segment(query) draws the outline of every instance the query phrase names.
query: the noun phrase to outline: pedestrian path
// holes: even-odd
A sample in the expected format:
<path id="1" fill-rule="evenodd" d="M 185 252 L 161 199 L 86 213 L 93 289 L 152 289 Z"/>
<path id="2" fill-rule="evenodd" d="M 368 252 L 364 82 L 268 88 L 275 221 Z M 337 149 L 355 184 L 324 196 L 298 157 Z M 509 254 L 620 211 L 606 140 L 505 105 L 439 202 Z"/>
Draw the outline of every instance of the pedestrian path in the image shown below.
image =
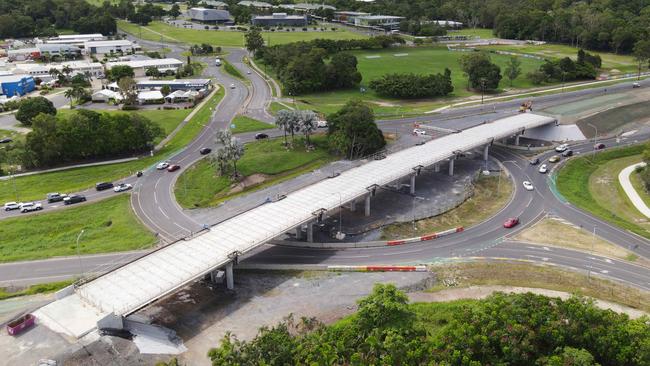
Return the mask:
<path id="1" fill-rule="evenodd" d="M 624 191 L 632 203 L 636 208 L 639 211 L 648 218 L 650 218 L 650 209 L 643 200 L 633 186 L 630 180 L 630 174 L 638 167 L 645 167 L 647 163 L 641 162 L 627 167 L 619 173 L 618 179 Z"/>

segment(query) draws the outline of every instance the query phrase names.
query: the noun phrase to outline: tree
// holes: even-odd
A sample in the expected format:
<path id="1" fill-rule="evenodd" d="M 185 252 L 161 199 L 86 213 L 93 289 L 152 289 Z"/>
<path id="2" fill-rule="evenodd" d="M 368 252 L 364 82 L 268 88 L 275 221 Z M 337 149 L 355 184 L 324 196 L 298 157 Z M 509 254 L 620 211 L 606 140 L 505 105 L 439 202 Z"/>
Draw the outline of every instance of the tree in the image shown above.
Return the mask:
<path id="1" fill-rule="evenodd" d="M 237 169 L 237 162 L 243 157 L 245 150 L 244 144 L 242 142 L 240 138 L 232 137 L 228 146 L 229 153 L 229 157 L 233 164 L 233 176 L 238 177 L 239 175 Z"/>
<path id="2" fill-rule="evenodd" d="M 133 68 L 127 65 L 114 65 L 109 71 L 107 77 L 112 81 L 118 81 L 124 77 L 128 77 L 132 78 L 135 76 Z"/>
<path id="3" fill-rule="evenodd" d="M 181 13 L 179 5 L 176 3 L 174 3 L 168 12 L 168 15 L 174 18 L 175 20 L 180 14 L 181 16 Z"/>
<path id="4" fill-rule="evenodd" d="M 56 115 L 57 111 L 52 102 L 46 98 L 40 96 L 36 97 L 28 98 L 20 102 L 20 105 L 16 114 L 16 119 L 26 126 L 31 126 L 34 118 L 41 113 L 51 115 L 53 116 Z"/>
<path id="5" fill-rule="evenodd" d="M 164 97 L 170 94 L 171 92 L 171 87 L 168 85 L 163 85 L 160 90 Z"/>
<path id="6" fill-rule="evenodd" d="M 160 77 L 161 75 L 161 74 L 157 67 L 151 66 L 145 70 L 145 75 L 151 77 L 152 77 L 155 79 Z"/>
<path id="7" fill-rule="evenodd" d="M 647 63 L 650 58 L 650 39 L 643 39 L 638 41 L 637 41 L 634 47 L 633 51 L 633 55 L 635 59 L 638 63 L 638 79 L 640 79 L 642 65 Z"/>
<path id="8" fill-rule="evenodd" d="M 369 85 L 378 95 L 396 98 L 417 98 L 443 96 L 447 95 L 453 91 L 453 86 L 451 78 L 451 71 L 446 68 L 444 74 L 417 75 L 415 74 L 385 74 L 380 79 L 372 80 Z"/>
<path id="9" fill-rule="evenodd" d="M 50 68 L 48 72 L 50 76 L 54 79 L 58 79 L 59 74 L 60 76 L 60 71 L 58 69 L 54 68 Z"/>
<path id="10" fill-rule="evenodd" d="M 246 31 L 245 38 L 246 48 L 254 54 L 256 51 L 264 46 L 264 41 L 259 27 L 251 27 L 247 33 Z"/>
<path id="11" fill-rule="evenodd" d="M 513 83 L 513 82 L 521 73 L 521 62 L 518 57 L 511 57 L 508 62 L 506 66 L 505 73 L 510 82 L 510 87 L 512 87 Z"/>
<path id="12" fill-rule="evenodd" d="M 317 124 L 317 118 L 316 114 L 312 111 L 307 110 L 300 112 L 300 119 L 299 128 L 305 136 L 306 140 L 306 145 L 311 147 L 310 136 L 317 127 L 316 122 Z"/>
<path id="13" fill-rule="evenodd" d="M 283 110 L 278 111 L 278 112 L 275 119 L 275 124 L 277 128 L 283 131 L 284 135 L 284 145 L 287 146 L 288 144 L 287 140 L 288 122 L 290 118 L 292 118 L 290 110 L 283 109 Z"/>
<path id="14" fill-rule="evenodd" d="M 71 110 L 72 109 L 75 107 L 72 105 L 72 101 L 75 97 L 75 90 L 74 92 L 73 88 L 68 88 L 64 93 L 65 98 L 69 100 Z"/>
<path id="15" fill-rule="evenodd" d="M 137 85 L 135 81 L 130 77 L 126 76 L 119 79 L 118 84 L 119 89 L 121 94 L 124 99 L 124 105 L 135 105 L 137 96 Z"/>
<path id="16" fill-rule="evenodd" d="M 67 65 L 66 65 L 62 67 L 61 73 L 62 73 L 66 76 L 66 80 L 70 78 L 69 77 L 72 72 L 73 71 L 71 67 Z"/>
<path id="17" fill-rule="evenodd" d="M 570 347 L 564 347 L 564 348 L 561 354 L 550 357 L 546 365 L 551 366 L 600 366 L 600 364 L 596 363 L 593 356 L 587 350 L 583 349 L 578 349 Z"/>
<path id="18" fill-rule="evenodd" d="M 502 77 L 500 73 L 500 67 L 497 65 L 492 63 L 488 54 L 484 52 L 473 52 L 469 54 L 461 56 L 459 62 L 461 67 L 468 79 L 468 89 L 470 86 L 474 89 L 489 90 L 497 89 L 500 81 Z"/>
<path id="19" fill-rule="evenodd" d="M 329 89 L 342 89 L 356 86 L 362 81 L 362 76 L 357 67 L 357 58 L 353 55 L 346 53 L 336 53 L 331 59 L 329 63 L 326 67 L 325 86 Z"/>
<path id="20" fill-rule="evenodd" d="M 328 116 L 328 142 L 333 150 L 337 151 L 349 158 L 358 158 L 378 151 L 384 147 L 386 143 L 383 134 L 374 121 L 374 115 L 371 109 L 361 101 L 353 100 L 347 103 L 338 111 Z"/>

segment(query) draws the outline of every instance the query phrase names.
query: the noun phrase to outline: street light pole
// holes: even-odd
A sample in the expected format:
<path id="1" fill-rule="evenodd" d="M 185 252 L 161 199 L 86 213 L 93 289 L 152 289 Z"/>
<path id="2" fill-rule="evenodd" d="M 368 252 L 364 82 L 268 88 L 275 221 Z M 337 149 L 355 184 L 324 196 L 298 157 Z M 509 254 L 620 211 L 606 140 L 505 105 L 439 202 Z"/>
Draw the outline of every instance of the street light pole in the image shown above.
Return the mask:
<path id="1" fill-rule="evenodd" d="M 595 130 L 594 141 L 593 151 L 592 154 L 592 158 L 595 157 L 596 148 L 598 132 L 597 129 L 598 128 L 590 123 L 586 123 Z"/>
<path id="2" fill-rule="evenodd" d="M 79 262 L 80 272 L 80 278 L 82 278 L 84 273 L 82 261 L 80 255 L 79 246 L 79 242 L 82 235 L 84 234 L 85 230 L 86 229 L 82 229 L 78 235 L 76 239 L 76 250 Z"/>
<path id="3" fill-rule="evenodd" d="M 593 267 L 593 261 L 594 249 L 596 237 L 596 229 L 595 225 L 593 229 L 592 244 L 591 251 L 590 262 L 588 272 L 588 280 L 590 280 L 590 274 Z"/>

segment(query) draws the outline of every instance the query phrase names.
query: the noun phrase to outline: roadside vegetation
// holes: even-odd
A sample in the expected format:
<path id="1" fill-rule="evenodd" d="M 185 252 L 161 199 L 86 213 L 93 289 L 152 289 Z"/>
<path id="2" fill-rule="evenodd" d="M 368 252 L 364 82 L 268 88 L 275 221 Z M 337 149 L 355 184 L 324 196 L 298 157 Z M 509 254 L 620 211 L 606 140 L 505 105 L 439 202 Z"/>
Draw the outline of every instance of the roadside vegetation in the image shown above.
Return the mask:
<path id="1" fill-rule="evenodd" d="M 243 81 L 247 80 L 236 67 L 235 67 L 228 61 L 224 58 L 222 59 L 224 71 L 230 75 L 235 78 Z"/>
<path id="2" fill-rule="evenodd" d="M 636 211 L 625 197 L 618 184 L 618 174 L 627 164 L 617 164 L 616 160 L 641 154 L 647 146 L 642 144 L 634 146 L 614 149 L 571 159 L 558 171 L 556 183 L 559 193 L 573 204 L 615 225 L 646 238 L 650 238 L 650 231 L 630 216 Z"/>
<path id="3" fill-rule="evenodd" d="M 0 288 L 0 300 L 3 300 L 16 297 L 26 296 L 40 294 L 45 294 L 55 292 L 72 284 L 74 280 L 68 280 L 64 281 L 60 281 L 42 284 L 38 284 L 16 289 L 17 288 Z"/>
<path id="4" fill-rule="evenodd" d="M 83 254 L 93 254 L 141 249 L 152 246 L 157 240 L 137 219 L 130 208 L 130 195 L 120 195 L 91 204 L 85 204 L 62 210 L 0 220 L 0 235 L 3 239 L 0 245 L 0 262 L 6 262 L 41 259 L 59 256 L 69 256 L 77 254 L 76 240 L 81 231 L 85 230 L 79 240 L 78 253 Z"/>
<path id="5" fill-rule="evenodd" d="M 235 127 L 230 129 L 233 134 L 237 134 L 246 132 L 259 131 L 270 129 L 274 128 L 274 125 L 257 120 L 243 115 L 238 115 L 233 118 L 231 124 L 235 124 Z"/>
<path id="6" fill-rule="evenodd" d="M 495 214 L 499 211 L 507 204 L 511 197 L 513 188 L 511 180 L 504 174 L 500 178 L 491 176 L 479 176 L 479 178 L 474 184 L 474 192 L 472 196 L 459 206 L 437 216 L 416 221 L 416 226 L 417 230 L 414 230 L 412 222 L 391 224 L 382 229 L 382 238 L 389 239 L 396 239 L 423 235 L 462 226 L 466 228 L 473 226 L 487 219 Z"/>
<path id="7" fill-rule="evenodd" d="M 356 313 L 331 325 L 325 325 L 313 318 L 294 319 L 290 317 L 275 326 L 261 328 L 255 338 L 250 341 L 240 341 L 232 333 L 225 336 L 218 347 L 209 351 L 208 355 L 213 365 L 254 365 L 263 363 L 269 365 L 308 364 L 326 360 L 330 364 L 371 365 L 411 365 L 430 364 L 451 365 L 508 364 L 561 366 L 566 365 L 643 365 L 650 356 L 650 349 L 647 345 L 650 335 L 650 329 L 646 325 L 647 318 L 631 320 L 627 315 L 599 309 L 589 300 L 578 296 L 563 300 L 530 293 L 520 294 L 496 293 L 483 300 L 462 300 L 444 303 L 408 303 L 408 296 L 391 285 L 376 284 L 370 295 L 358 301 L 358 309 Z"/>
<path id="8" fill-rule="evenodd" d="M 213 110 L 221 100 L 224 94 L 223 88 L 220 88 L 193 117 L 167 144 L 152 157 L 148 156 L 137 160 L 124 163 L 87 167 L 20 177 L 0 181 L 0 202 L 15 201 L 24 201 L 43 199 L 48 192 L 56 192 L 67 193 L 79 191 L 93 187 L 97 182 L 106 181 L 113 181 L 134 174 L 138 171 L 146 169 L 154 165 L 159 161 L 167 159 L 184 147 L 198 135 L 205 127 Z"/>

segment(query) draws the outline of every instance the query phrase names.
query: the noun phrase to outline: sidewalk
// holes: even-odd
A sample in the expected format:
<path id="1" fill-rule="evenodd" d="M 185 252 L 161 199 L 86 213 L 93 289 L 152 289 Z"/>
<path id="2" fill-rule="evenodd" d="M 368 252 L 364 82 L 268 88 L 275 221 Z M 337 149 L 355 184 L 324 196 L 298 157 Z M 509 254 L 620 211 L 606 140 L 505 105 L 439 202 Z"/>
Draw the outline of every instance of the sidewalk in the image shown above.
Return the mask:
<path id="1" fill-rule="evenodd" d="M 647 163 L 641 162 L 627 167 L 619 173 L 618 179 L 624 191 L 632 203 L 636 208 L 639 211 L 648 218 L 650 218 L 650 209 L 645 203 L 633 186 L 630 179 L 630 175 L 634 172 L 637 167 L 645 167 Z"/>

